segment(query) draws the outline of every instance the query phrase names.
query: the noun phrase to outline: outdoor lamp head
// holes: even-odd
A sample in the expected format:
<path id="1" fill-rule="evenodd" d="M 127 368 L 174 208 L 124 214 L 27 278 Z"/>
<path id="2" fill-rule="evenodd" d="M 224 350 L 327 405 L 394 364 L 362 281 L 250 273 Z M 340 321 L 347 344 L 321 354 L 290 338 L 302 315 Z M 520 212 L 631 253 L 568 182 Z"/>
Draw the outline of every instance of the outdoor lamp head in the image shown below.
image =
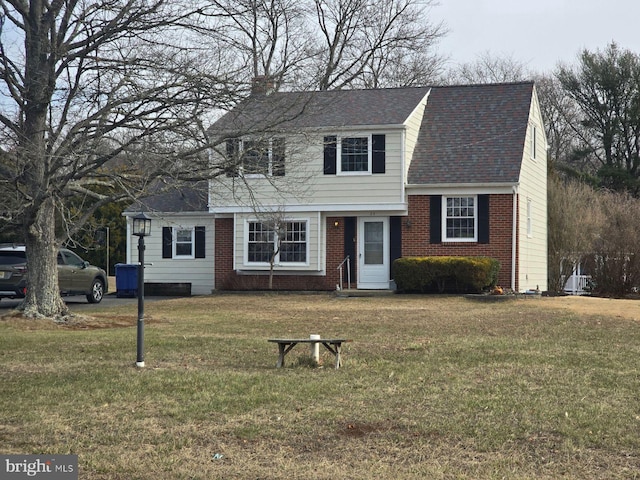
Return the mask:
<path id="1" fill-rule="evenodd" d="M 151 219 L 147 217 L 143 212 L 133 217 L 133 235 L 141 237 L 148 236 L 150 235 L 151 225 Z"/>

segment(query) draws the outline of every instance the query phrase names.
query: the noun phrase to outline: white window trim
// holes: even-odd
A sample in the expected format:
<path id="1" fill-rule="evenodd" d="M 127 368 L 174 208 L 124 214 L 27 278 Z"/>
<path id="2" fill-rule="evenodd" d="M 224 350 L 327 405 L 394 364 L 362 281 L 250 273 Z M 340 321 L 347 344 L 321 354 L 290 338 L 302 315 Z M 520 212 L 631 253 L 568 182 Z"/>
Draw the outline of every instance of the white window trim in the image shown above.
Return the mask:
<path id="1" fill-rule="evenodd" d="M 309 263 L 310 253 L 310 233 L 309 229 L 311 223 L 309 218 L 287 218 L 284 222 L 302 222 L 306 224 L 306 262 L 280 262 L 279 253 L 274 260 L 274 267 L 279 267 L 283 268 L 292 267 L 307 267 L 311 264 Z M 248 247 L 249 237 L 249 224 L 254 222 L 261 223 L 263 222 L 261 220 L 254 218 L 245 219 L 244 225 L 243 248 L 243 258 L 244 266 L 253 267 L 269 268 L 270 266 L 269 262 L 250 262 L 248 258 L 249 251 Z M 278 241 L 275 238 L 274 241 Z"/>
<path id="2" fill-rule="evenodd" d="M 536 125 L 532 124 L 531 127 L 531 135 L 530 152 L 530 156 L 532 160 L 536 160 L 537 148 L 537 129 Z"/>
<path id="3" fill-rule="evenodd" d="M 180 226 L 172 228 L 172 259 L 195 259 L 195 227 L 189 227 Z M 191 230 L 191 255 L 181 255 L 177 253 L 177 236 L 179 230 Z M 188 242 L 180 242 L 185 244 Z"/>
<path id="4" fill-rule="evenodd" d="M 441 216 L 441 235 L 443 243 L 478 243 L 478 195 L 466 195 L 460 194 L 462 195 L 442 195 Z M 447 237 L 447 198 L 474 198 L 474 234 L 473 238 L 451 238 Z"/>
<path id="5" fill-rule="evenodd" d="M 338 175 L 353 176 L 372 175 L 372 134 L 361 134 L 359 135 L 356 134 L 352 135 L 337 136 L 336 167 L 336 174 Z M 366 171 L 342 171 L 342 138 L 367 138 L 368 152 L 368 166 Z"/>

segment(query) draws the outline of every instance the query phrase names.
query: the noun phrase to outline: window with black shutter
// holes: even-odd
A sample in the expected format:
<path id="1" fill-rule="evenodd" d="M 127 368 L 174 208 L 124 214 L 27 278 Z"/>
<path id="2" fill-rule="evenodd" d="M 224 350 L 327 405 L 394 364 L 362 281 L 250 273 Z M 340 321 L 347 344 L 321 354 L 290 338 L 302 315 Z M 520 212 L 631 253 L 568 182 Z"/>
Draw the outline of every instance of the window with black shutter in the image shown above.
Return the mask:
<path id="1" fill-rule="evenodd" d="M 337 172 L 337 136 L 324 136 L 324 174 L 329 175 L 335 175 Z"/>
<path id="2" fill-rule="evenodd" d="M 324 163 L 323 173 L 329 175 L 344 174 L 360 174 L 364 173 L 381 174 L 386 173 L 386 137 L 384 134 L 356 136 L 346 137 L 324 136 Z"/>
<path id="3" fill-rule="evenodd" d="M 385 135 L 372 135 L 372 174 L 385 174 L 386 164 L 385 155 L 386 157 L 386 139 Z"/>
<path id="4" fill-rule="evenodd" d="M 173 258 L 181 259 L 196 258 L 206 258 L 206 227 L 202 226 L 194 227 L 162 227 L 162 258 L 168 259 Z"/>
<path id="5" fill-rule="evenodd" d="M 240 140 L 236 138 L 226 139 L 226 156 L 224 166 L 224 172 L 227 177 L 235 177 L 239 175 L 239 168 L 240 162 L 239 158 L 240 150 Z"/>

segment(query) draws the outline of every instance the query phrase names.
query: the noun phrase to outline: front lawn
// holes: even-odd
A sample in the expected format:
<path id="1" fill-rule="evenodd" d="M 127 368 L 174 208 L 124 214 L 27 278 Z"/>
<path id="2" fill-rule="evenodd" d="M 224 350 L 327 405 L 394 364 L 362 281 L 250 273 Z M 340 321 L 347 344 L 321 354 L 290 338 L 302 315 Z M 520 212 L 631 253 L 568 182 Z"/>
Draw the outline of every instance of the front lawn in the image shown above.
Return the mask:
<path id="1" fill-rule="evenodd" d="M 81 479 L 347 479 L 640 478 L 640 321 L 603 312 L 577 315 L 546 298 L 527 298 L 502 302 L 478 302 L 457 296 L 393 296 L 341 299 L 328 294 L 230 294 L 146 303 L 145 369 L 136 369 L 136 306 L 91 308 L 93 318 L 65 326 L 4 318 L 0 323 L 0 451 L 4 454 L 78 454 Z M 288 355 L 285 369 L 276 369 L 277 346 L 266 339 L 273 337 L 307 337 L 311 334 L 354 339 L 343 347 L 344 367 L 336 372 L 330 352 L 322 352 L 323 367 L 310 367 L 308 345 L 299 345 Z"/>

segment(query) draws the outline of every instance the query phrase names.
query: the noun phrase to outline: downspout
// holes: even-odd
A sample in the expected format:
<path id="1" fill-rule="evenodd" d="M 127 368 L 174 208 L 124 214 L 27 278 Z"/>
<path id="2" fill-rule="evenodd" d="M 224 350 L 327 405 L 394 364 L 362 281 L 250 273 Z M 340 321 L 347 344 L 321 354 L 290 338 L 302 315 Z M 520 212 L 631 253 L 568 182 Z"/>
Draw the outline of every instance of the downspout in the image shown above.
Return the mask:
<path id="1" fill-rule="evenodd" d="M 517 198 L 518 190 L 517 186 L 512 186 L 513 192 L 512 233 L 512 255 L 511 264 L 512 262 L 511 271 L 511 289 L 515 294 L 516 284 L 516 263 L 517 255 L 516 251 L 517 245 Z"/>
<path id="2" fill-rule="evenodd" d="M 131 221 L 129 216 L 125 216 L 126 220 L 126 261 L 127 265 L 132 263 L 131 259 L 132 255 L 131 252 L 132 248 L 131 239 L 132 235 L 131 230 Z"/>

